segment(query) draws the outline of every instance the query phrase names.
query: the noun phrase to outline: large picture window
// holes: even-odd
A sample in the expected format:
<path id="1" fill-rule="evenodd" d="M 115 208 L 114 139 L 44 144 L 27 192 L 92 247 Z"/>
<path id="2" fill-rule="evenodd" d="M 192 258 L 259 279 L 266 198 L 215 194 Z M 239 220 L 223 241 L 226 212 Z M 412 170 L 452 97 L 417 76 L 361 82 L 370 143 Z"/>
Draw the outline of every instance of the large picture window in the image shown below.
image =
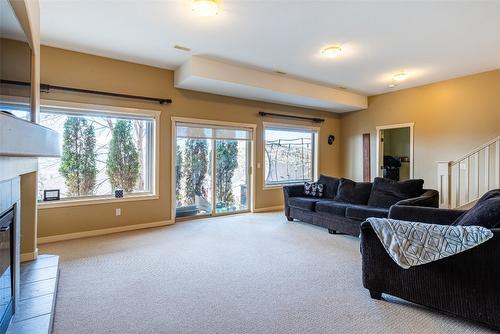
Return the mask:
<path id="1" fill-rule="evenodd" d="M 264 127 L 264 152 L 265 156 L 264 163 L 264 172 L 265 186 L 269 186 L 299 183 L 313 180 L 315 176 L 316 142 L 317 132 L 316 130 L 305 128 L 291 128 L 268 125 Z"/>
<path id="2" fill-rule="evenodd" d="M 38 183 L 39 199 L 43 199 L 44 190 L 60 190 L 61 199 L 79 199 L 93 197 L 113 197 L 115 189 L 123 189 L 125 197 L 134 194 L 148 194 L 154 191 L 153 175 L 154 171 L 155 120 L 153 116 L 133 116 L 126 113 L 108 113 L 65 108 L 41 107 L 40 124 L 56 131 L 60 134 L 62 153 L 61 158 L 40 158 Z"/>

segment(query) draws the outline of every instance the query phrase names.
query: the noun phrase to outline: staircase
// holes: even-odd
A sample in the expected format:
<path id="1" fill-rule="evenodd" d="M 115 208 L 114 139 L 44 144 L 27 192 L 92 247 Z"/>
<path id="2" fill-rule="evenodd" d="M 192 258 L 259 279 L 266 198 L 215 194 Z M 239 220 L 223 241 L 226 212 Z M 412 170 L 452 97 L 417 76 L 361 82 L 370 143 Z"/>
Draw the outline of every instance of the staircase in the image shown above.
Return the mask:
<path id="1" fill-rule="evenodd" d="M 438 179 L 438 190 L 440 194 L 439 206 L 443 208 L 460 209 L 466 209 L 470 207 L 486 192 L 492 189 L 500 188 L 500 136 L 499 136 L 475 149 L 458 160 L 452 161 L 441 161 L 437 163 Z"/>

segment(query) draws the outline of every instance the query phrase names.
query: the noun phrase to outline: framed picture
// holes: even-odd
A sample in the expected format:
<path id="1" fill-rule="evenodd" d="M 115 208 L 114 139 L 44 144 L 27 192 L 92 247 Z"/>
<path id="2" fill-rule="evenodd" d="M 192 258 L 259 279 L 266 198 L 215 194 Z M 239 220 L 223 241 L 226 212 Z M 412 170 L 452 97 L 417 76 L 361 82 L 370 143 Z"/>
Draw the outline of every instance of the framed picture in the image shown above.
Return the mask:
<path id="1" fill-rule="evenodd" d="M 52 190 L 44 190 L 44 194 L 43 201 L 51 201 L 60 200 L 60 191 L 59 189 L 56 189 Z"/>

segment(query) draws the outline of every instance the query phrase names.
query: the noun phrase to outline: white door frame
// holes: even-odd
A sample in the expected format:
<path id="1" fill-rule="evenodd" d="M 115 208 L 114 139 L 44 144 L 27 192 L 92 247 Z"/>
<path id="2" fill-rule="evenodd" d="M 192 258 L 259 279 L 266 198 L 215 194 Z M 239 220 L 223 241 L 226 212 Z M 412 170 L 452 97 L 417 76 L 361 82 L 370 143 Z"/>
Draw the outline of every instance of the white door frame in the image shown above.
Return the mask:
<path id="1" fill-rule="evenodd" d="M 202 119 L 179 117 L 172 116 L 171 119 L 172 127 L 171 144 L 171 220 L 175 222 L 176 220 L 176 192 L 175 188 L 176 180 L 176 175 L 175 171 L 176 165 L 176 126 L 178 122 L 183 123 L 201 124 L 217 126 L 217 125 L 221 126 L 250 129 L 252 133 L 248 148 L 249 166 L 247 166 L 249 179 L 247 184 L 251 187 L 248 192 L 249 200 L 248 198 L 249 204 L 248 210 L 243 210 L 235 211 L 234 213 L 249 212 L 253 212 L 255 207 L 255 165 L 255 142 L 257 125 L 250 123 L 242 123 Z M 215 209 L 209 216 L 233 214 L 233 212 L 215 214 Z M 216 188 L 212 186 L 212 201 L 215 201 L 214 193 Z M 215 154 L 215 150 L 213 147 L 212 154 L 212 159 L 214 159 Z M 189 218 L 195 219 L 198 216 L 193 216 Z M 211 206 L 215 206 L 213 202 Z"/>
<path id="2" fill-rule="evenodd" d="M 405 128 L 410 127 L 410 179 L 414 178 L 414 123 L 400 123 L 402 124 L 397 124 L 378 126 L 376 127 L 377 133 L 376 149 L 377 159 L 377 171 L 371 175 L 383 177 L 383 171 L 380 167 L 383 166 L 383 145 L 380 145 L 381 137 L 381 130 L 393 129 L 400 128 Z"/>

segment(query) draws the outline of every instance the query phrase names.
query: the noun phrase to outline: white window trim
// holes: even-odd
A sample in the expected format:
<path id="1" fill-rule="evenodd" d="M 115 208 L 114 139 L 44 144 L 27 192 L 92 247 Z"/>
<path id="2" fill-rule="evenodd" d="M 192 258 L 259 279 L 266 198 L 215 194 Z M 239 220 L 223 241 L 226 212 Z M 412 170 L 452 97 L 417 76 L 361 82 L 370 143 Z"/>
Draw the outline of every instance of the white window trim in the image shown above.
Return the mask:
<path id="1" fill-rule="evenodd" d="M 125 195 L 124 198 L 116 198 L 111 195 L 85 197 L 81 198 L 69 198 L 56 201 L 37 201 L 38 209 L 49 209 L 53 208 L 88 205 L 134 201 L 151 200 L 159 199 L 158 190 L 159 192 L 159 171 L 160 127 L 160 110 L 154 110 L 91 104 L 81 103 L 53 100 L 41 99 L 40 104 L 40 108 L 48 108 L 55 109 L 60 108 L 66 111 L 70 110 L 74 110 L 79 113 L 83 111 L 89 114 L 105 114 L 117 116 L 123 116 L 152 117 L 155 125 L 153 131 L 154 146 L 152 158 L 154 162 L 152 169 L 152 188 L 150 192 L 144 193 L 134 193 L 129 195 Z"/>
<path id="2" fill-rule="evenodd" d="M 319 155 L 319 143 L 320 127 L 316 126 L 301 125 L 297 124 L 293 124 L 270 122 L 262 122 L 263 127 L 262 134 L 262 182 L 263 180 L 262 189 L 265 190 L 272 190 L 281 189 L 285 186 L 296 185 L 300 185 L 304 183 L 290 182 L 285 182 L 277 184 L 266 185 L 266 171 L 265 160 L 266 162 L 265 147 L 266 144 L 265 139 L 265 132 L 267 128 L 273 128 L 305 130 L 311 130 L 315 132 L 313 143 L 313 155 L 312 168 L 313 180 L 317 179 L 318 175 Z"/>

